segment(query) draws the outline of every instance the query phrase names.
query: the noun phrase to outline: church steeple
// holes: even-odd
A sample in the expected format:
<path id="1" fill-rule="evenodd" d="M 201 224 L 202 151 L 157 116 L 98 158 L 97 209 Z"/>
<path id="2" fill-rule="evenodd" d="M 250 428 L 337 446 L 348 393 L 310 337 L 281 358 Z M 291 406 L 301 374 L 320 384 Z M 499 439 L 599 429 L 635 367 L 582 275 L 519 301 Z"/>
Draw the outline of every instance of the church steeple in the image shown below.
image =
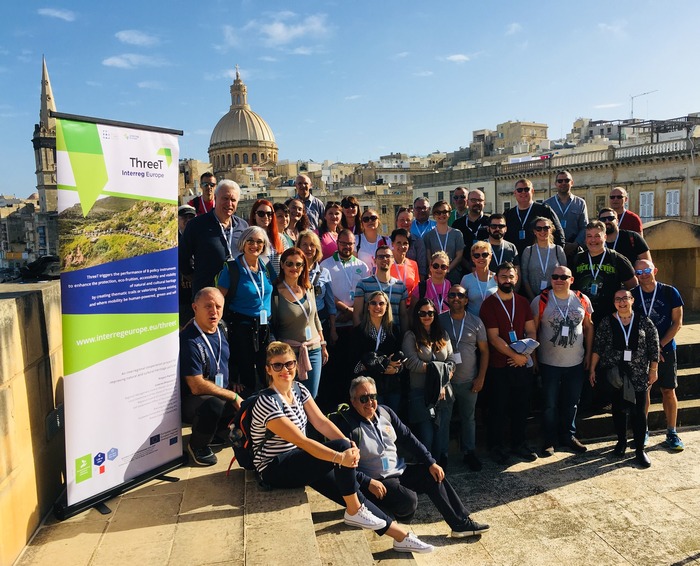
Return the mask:
<path id="1" fill-rule="evenodd" d="M 250 108 L 247 102 L 247 88 L 240 77 L 239 66 L 235 65 L 236 73 L 236 77 L 230 88 L 231 98 L 231 110 L 239 108 L 250 110 Z"/>
<path id="2" fill-rule="evenodd" d="M 56 108 L 49 76 L 46 63 L 45 57 L 42 58 L 41 100 L 40 107 L 40 120 L 39 125 L 44 131 L 48 132 L 53 131 L 55 135 L 55 119 L 50 117 L 49 116 L 49 111 L 56 111 Z"/>
<path id="3" fill-rule="evenodd" d="M 34 125 L 33 143 L 35 158 L 36 187 L 39 194 L 40 212 L 44 215 L 56 214 L 57 208 L 56 152 L 56 119 L 49 116 L 49 111 L 56 111 L 56 107 L 45 58 L 42 58 L 41 95 L 40 104 L 39 123 Z M 47 251 L 54 253 L 56 243 L 55 224 L 55 219 L 46 223 L 45 239 Z"/>

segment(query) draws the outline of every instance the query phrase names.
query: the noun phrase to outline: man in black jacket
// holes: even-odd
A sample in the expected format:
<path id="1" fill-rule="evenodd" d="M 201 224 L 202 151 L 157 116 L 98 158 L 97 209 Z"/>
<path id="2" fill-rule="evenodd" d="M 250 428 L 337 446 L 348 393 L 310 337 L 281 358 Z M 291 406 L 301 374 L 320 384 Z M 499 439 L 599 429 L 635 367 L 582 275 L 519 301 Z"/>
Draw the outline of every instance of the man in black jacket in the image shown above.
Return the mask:
<path id="1" fill-rule="evenodd" d="M 372 378 L 361 376 L 351 381 L 350 392 L 352 407 L 347 411 L 338 413 L 344 417 L 336 418 L 336 423 L 344 434 L 355 442 L 360 451 L 360 460 L 357 477 L 362 492 L 381 509 L 403 522 L 409 522 L 417 509 L 417 493 L 427 493 L 451 529 L 451 536 L 457 538 L 481 534 L 489 529 L 489 525 L 478 523 L 471 518 L 455 491 L 445 477 L 444 471 L 436 462 L 425 446 L 421 443 L 388 407 L 378 405 L 376 399 L 376 385 Z M 407 450 L 415 457 L 416 463 L 407 465 L 398 454 L 398 445 Z"/>

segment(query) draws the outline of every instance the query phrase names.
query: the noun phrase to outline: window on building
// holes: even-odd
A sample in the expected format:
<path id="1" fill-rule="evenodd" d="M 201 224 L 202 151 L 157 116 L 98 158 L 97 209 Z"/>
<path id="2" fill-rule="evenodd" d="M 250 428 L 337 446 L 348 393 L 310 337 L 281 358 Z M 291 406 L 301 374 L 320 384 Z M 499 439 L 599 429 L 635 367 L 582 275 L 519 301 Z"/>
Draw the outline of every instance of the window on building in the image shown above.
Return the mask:
<path id="1" fill-rule="evenodd" d="M 227 166 L 230 167 L 231 165 L 231 154 L 227 154 L 226 157 L 227 162 Z"/>
<path id="2" fill-rule="evenodd" d="M 676 189 L 677 190 L 670 190 L 666 191 L 666 216 L 680 216 L 680 190 Z"/>
<path id="3" fill-rule="evenodd" d="M 235 165 L 239 165 L 240 163 L 240 157 L 238 153 L 234 154 L 234 161 Z"/>
<path id="4" fill-rule="evenodd" d="M 258 154 L 254 153 L 252 155 L 252 163 L 257 163 L 257 155 Z"/>
<path id="5" fill-rule="evenodd" d="M 248 155 L 249 154 L 245 153 L 243 155 L 243 164 L 248 164 L 249 162 Z"/>
<path id="6" fill-rule="evenodd" d="M 503 211 L 504 213 L 511 208 L 511 201 L 504 201 L 503 204 Z"/>
<path id="7" fill-rule="evenodd" d="M 363 205 L 363 212 L 368 210 L 369 208 L 369 206 L 367 205 Z"/>
<path id="8" fill-rule="evenodd" d="M 381 208 L 381 213 L 383 214 L 387 214 L 388 210 L 386 205 L 382 205 Z"/>
<path id="9" fill-rule="evenodd" d="M 591 218 L 597 218 L 598 211 L 608 206 L 607 201 L 607 197 L 604 195 L 596 195 L 595 200 L 595 211 L 593 211 L 593 214 L 590 214 Z"/>
<path id="10" fill-rule="evenodd" d="M 438 191 L 437 196 L 437 201 L 444 200 L 444 191 Z"/>
<path id="11" fill-rule="evenodd" d="M 654 215 L 654 191 L 644 191 L 639 193 L 640 199 L 639 209 L 639 213 L 640 217 L 644 220 L 648 220 L 653 219 Z"/>

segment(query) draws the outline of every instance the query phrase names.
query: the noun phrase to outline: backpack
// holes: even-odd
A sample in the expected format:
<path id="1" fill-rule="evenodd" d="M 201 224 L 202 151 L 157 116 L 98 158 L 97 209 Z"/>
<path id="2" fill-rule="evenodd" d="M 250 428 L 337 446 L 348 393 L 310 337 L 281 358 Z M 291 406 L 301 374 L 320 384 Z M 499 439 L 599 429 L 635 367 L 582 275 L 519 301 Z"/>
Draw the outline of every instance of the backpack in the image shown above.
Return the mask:
<path id="1" fill-rule="evenodd" d="M 545 310 L 548 300 L 551 289 L 547 288 L 542 291 L 539 296 L 539 300 L 538 319 L 539 323 L 541 324 L 543 314 Z M 580 291 L 576 290 L 572 290 L 581 303 L 584 307 L 587 301 L 587 300 Z"/>
<path id="2" fill-rule="evenodd" d="M 418 288 L 419 294 L 419 300 L 425 297 L 427 289 L 427 280 L 424 280 L 419 282 Z"/>
<path id="3" fill-rule="evenodd" d="M 229 438 L 234 454 L 229 465 L 229 472 L 235 460 L 243 469 L 255 471 L 254 458 L 263 447 L 268 440 L 275 435 L 270 430 L 266 428 L 264 440 L 257 450 L 254 450 L 251 434 L 252 412 L 255 404 L 261 396 L 273 397 L 283 411 L 284 404 L 278 392 L 268 388 L 256 392 L 243 400 L 240 407 L 228 425 L 229 433 Z M 301 391 L 298 382 L 293 382 L 293 389 L 301 399 Z"/>

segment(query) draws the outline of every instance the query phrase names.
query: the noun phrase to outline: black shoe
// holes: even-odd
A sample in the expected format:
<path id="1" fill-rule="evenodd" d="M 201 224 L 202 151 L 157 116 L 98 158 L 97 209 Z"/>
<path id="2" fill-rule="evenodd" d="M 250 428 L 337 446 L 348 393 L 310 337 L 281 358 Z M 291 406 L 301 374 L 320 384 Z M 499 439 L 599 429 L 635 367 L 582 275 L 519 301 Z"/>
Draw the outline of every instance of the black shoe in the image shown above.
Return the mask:
<path id="1" fill-rule="evenodd" d="M 565 445 L 572 450 L 577 453 L 584 453 L 587 451 L 587 447 L 580 442 L 576 437 L 572 436 Z"/>
<path id="2" fill-rule="evenodd" d="M 508 454 L 503 451 L 500 447 L 493 447 L 490 451 L 490 456 L 493 461 L 498 464 L 501 465 L 505 464 L 509 458 Z"/>
<path id="3" fill-rule="evenodd" d="M 487 524 L 481 524 L 469 518 L 465 524 L 451 530 L 451 537 L 456 538 L 463 538 L 463 537 L 479 535 L 489 530 L 490 526 Z"/>
<path id="4" fill-rule="evenodd" d="M 476 455 L 475 452 L 469 452 L 464 454 L 463 461 L 471 471 L 480 471 L 483 467 L 482 463 Z"/>
<path id="5" fill-rule="evenodd" d="M 541 456 L 547 458 L 547 457 L 551 457 L 555 454 L 555 450 L 554 447 L 550 445 L 543 448 Z"/>
<path id="6" fill-rule="evenodd" d="M 624 456 L 627 446 L 627 441 L 625 440 L 618 440 L 613 451 L 614 455 L 620 457 Z"/>
<path id="7" fill-rule="evenodd" d="M 512 450 L 512 453 L 526 461 L 530 462 L 534 462 L 538 458 L 534 450 L 525 444 L 522 444 Z"/>
<path id="8" fill-rule="evenodd" d="M 211 466 L 217 463 L 217 458 L 208 446 L 201 448 L 194 448 L 188 444 L 187 450 L 190 457 L 195 463 L 201 466 Z"/>
<path id="9" fill-rule="evenodd" d="M 211 447 L 219 447 L 224 446 L 228 444 L 228 440 L 221 436 L 217 434 L 209 441 L 208 446 Z"/>
<path id="10" fill-rule="evenodd" d="M 651 461 L 647 453 L 643 450 L 637 450 L 636 453 L 636 462 L 643 468 L 649 468 L 651 465 Z"/>

